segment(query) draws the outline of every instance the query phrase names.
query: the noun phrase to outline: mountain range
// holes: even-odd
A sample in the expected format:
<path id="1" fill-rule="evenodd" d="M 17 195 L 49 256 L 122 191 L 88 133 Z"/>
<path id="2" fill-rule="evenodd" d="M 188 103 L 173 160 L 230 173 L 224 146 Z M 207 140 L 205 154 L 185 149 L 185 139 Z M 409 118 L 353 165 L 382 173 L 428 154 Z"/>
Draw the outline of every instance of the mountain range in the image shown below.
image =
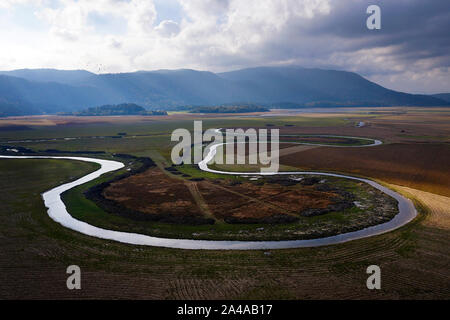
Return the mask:
<path id="1" fill-rule="evenodd" d="M 353 72 L 305 68 L 294 66 L 284 67 L 259 67 L 221 73 L 216 73 L 186 69 L 172 70 L 141 71 L 129 73 L 105 74 L 96 74 L 83 70 L 27 69 L 0 72 L 0 116 L 69 112 L 107 104 L 134 103 L 153 109 L 169 110 L 177 107 L 189 105 L 218 105 L 238 103 L 255 104 L 271 107 L 304 107 L 361 106 L 439 106 L 450 105 L 448 94 L 428 95 L 409 94 L 388 89 L 368 80 Z"/>

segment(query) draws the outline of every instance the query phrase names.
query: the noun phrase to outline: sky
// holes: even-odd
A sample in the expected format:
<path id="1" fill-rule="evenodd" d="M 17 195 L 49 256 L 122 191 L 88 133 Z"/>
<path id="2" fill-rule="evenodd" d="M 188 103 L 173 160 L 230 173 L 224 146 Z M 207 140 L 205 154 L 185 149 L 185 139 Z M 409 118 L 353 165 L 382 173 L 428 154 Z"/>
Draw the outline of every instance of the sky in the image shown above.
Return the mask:
<path id="1" fill-rule="evenodd" d="M 0 0 L 0 71 L 27 68 L 83 69 L 98 73 L 131 72 L 141 70 L 172 69 L 185 68 L 218 72 L 258 66 L 292 65 L 353 71 L 390 89 L 416 93 L 429 93 L 450 92 L 450 0 L 444 0 L 187 0 Z M 381 8 L 381 30 L 370 30 L 366 27 L 367 7 L 374 4 Z"/>

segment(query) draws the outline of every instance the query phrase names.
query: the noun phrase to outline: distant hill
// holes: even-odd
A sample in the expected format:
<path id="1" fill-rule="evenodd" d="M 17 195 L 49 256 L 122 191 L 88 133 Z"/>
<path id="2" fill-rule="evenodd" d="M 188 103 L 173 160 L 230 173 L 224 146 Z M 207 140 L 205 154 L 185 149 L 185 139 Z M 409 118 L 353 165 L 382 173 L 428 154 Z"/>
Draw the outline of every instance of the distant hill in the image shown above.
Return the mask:
<path id="1" fill-rule="evenodd" d="M 235 106 L 206 106 L 192 107 L 190 111 L 188 112 L 195 113 L 240 113 L 261 112 L 267 112 L 270 110 L 268 109 L 260 106 L 244 105 L 237 105 Z"/>
<path id="2" fill-rule="evenodd" d="M 11 102 L 6 100 L 5 97 L 1 97 L 0 100 L 0 117 L 13 116 L 18 116 L 30 114 L 36 114 L 40 113 L 39 110 L 35 109 L 30 105 L 19 100 L 18 100 Z"/>
<path id="3" fill-rule="evenodd" d="M 97 90 L 93 87 L 85 86 L 74 86 L 53 82 L 41 82 L 29 81 L 22 78 L 0 75 L 0 110 L 2 110 L 3 116 L 12 115 L 20 115 L 50 113 L 65 112 L 67 111 L 78 110 L 84 105 L 97 105 L 104 104 L 105 100 L 109 100 L 107 96 Z"/>
<path id="4" fill-rule="evenodd" d="M 7 71 L 0 71 L 0 75 L 4 75 L 22 78 L 30 81 L 45 82 L 55 82 L 63 84 L 74 85 L 82 85 L 89 81 L 93 80 L 97 75 L 93 73 L 83 70 L 66 70 L 44 69 L 17 69 L 19 70 Z"/>
<path id="5" fill-rule="evenodd" d="M 296 67 L 258 67 L 217 74 L 223 78 L 234 81 L 249 88 L 249 92 L 251 92 L 260 99 L 267 103 L 291 103 L 298 106 L 340 106 L 362 106 L 429 106 L 442 105 L 443 100 L 425 95 L 408 94 L 387 89 L 362 77 L 356 73 L 343 71 L 315 69 Z"/>
<path id="6" fill-rule="evenodd" d="M 105 105 L 96 107 L 92 107 L 76 112 L 71 113 L 71 115 L 84 116 L 113 116 L 136 115 L 167 115 L 167 112 L 163 111 L 148 111 L 141 106 L 131 103 L 123 103 L 125 104 L 111 105 Z"/>
<path id="7" fill-rule="evenodd" d="M 141 71 L 132 73 L 104 74 L 97 75 L 83 70 L 24 69 L 4 72 L 0 72 L 0 115 L 11 115 L 68 112 L 78 111 L 83 108 L 109 104 L 134 103 L 149 109 L 168 109 L 185 105 L 195 105 L 256 104 L 267 107 L 288 106 L 294 107 L 355 106 L 437 106 L 450 104 L 438 96 L 416 95 L 389 90 L 370 81 L 355 73 L 342 71 L 303 68 L 293 66 L 289 67 L 266 67 L 252 68 L 216 74 L 211 72 L 182 69 L 174 70 Z"/>
<path id="8" fill-rule="evenodd" d="M 442 94 L 437 94 L 431 95 L 434 97 L 445 101 L 450 102 L 450 93 L 440 93 Z"/>

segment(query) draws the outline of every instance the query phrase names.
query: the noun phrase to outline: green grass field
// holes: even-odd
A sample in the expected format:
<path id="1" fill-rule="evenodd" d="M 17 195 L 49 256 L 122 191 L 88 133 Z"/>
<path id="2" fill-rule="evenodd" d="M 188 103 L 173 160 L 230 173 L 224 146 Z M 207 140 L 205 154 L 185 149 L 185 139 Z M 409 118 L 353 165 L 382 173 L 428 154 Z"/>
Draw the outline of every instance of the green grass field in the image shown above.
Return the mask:
<path id="1" fill-rule="evenodd" d="M 93 298 L 233 298 L 254 299 L 275 298 L 286 299 L 331 298 L 376 298 L 401 297 L 406 298 L 445 297 L 448 291 L 442 285 L 445 275 L 432 271 L 443 266 L 444 261 L 436 261 L 430 266 L 422 252 L 423 238 L 429 231 L 420 225 L 424 217 L 407 226 L 389 234 L 340 245 L 317 248 L 271 251 L 270 256 L 261 251 L 195 251 L 133 246 L 93 238 L 68 230 L 51 220 L 45 212 L 40 193 L 61 182 L 93 170 L 92 165 L 76 162 L 52 160 L 0 160 L 2 188 L 1 198 L 2 208 L 0 215 L 2 243 L 0 253 L 0 280 L 2 284 L 1 298 Z M 365 287 L 365 266 L 376 263 L 383 268 L 383 290 L 378 292 L 368 291 Z M 65 268 L 70 264 L 79 264 L 83 273 L 83 289 L 76 292 L 65 289 Z M 411 263 L 422 271 L 412 274 Z"/>
<path id="2" fill-rule="evenodd" d="M 56 149 L 72 151 L 95 151 L 100 150 L 110 152 L 140 154 L 152 149 L 156 149 L 166 155 L 170 154 L 170 149 L 175 143 L 170 143 L 170 136 L 172 131 L 178 128 L 193 129 L 193 119 L 188 120 L 158 120 L 128 123 L 96 123 L 50 126 L 35 126 L 30 130 L 6 131 L 0 132 L 0 144 L 15 144 L 7 141 L 21 141 L 34 139 L 30 142 L 18 142 L 19 145 L 35 150 Z M 349 122 L 338 118 L 310 118 L 298 117 L 292 118 L 274 117 L 269 119 L 261 118 L 247 118 L 243 119 L 231 118 L 199 118 L 195 120 L 203 120 L 203 129 L 212 128 L 260 127 L 265 129 L 267 124 L 283 125 L 287 122 L 296 126 L 340 126 Z M 116 136 L 119 132 L 128 134 L 121 138 L 111 138 L 106 136 Z M 60 140 L 40 141 L 43 139 L 58 139 Z M 72 140 L 64 140 L 64 138 L 81 138 Z M 94 139 L 91 137 L 104 137 Z"/>
<path id="3" fill-rule="evenodd" d="M 127 245 L 86 236 L 64 228 L 49 218 L 40 194 L 55 186 L 95 170 L 95 165 L 76 161 L 44 160 L 8 160 L 0 159 L 0 288 L 0 299 L 19 298 L 61 299 L 74 298 L 154 299 L 445 299 L 450 296 L 448 271 L 449 259 L 449 241 L 448 232 L 439 219 L 444 219 L 419 202 L 415 202 L 421 213 L 415 221 L 400 229 L 386 234 L 343 244 L 316 248 L 261 251 L 216 251 L 182 250 Z M 171 150 L 170 133 L 173 129 L 192 126 L 192 119 L 110 124 L 30 126 L 30 130 L 0 131 L 0 144 L 5 146 L 7 140 L 45 139 L 62 138 L 54 141 L 7 143 L 37 150 L 54 149 L 78 151 L 95 150 L 108 152 L 97 157 L 111 158 L 111 153 L 118 152 L 157 158 L 167 165 Z M 300 130 L 332 134 L 339 130 L 392 141 L 404 127 L 397 119 L 389 120 L 390 115 L 370 115 L 364 112 L 333 117 L 316 117 L 224 118 L 205 118 L 204 128 L 264 127 L 268 124 L 293 124 Z M 103 212 L 77 194 L 73 202 L 74 208 L 87 216 L 85 208 L 89 208 L 89 218 L 93 222 L 128 228 L 127 223 Z M 446 132 L 421 122 L 427 110 L 413 109 L 413 113 L 420 116 L 411 120 L 407 114 L 402 116 L 411 123 L 420 122 L 415 126 L 406 127 L 408 136 L 449 136 Z M 82 272 L 82 291 L 69 291 L 66 287 L 66 267 L 72 264 L 80 265 Z M 382 291 L 369 291 L 366 287 L 366 266 L 378 264 L 382 270 Z M 77 140 L 61 140 L 65 137 L 98 136 L 116 135 L 120 132 L 126 132 L 128 136 L 121 138 L 88 138 Z M 374 126 L 354 129 L 352 122 L 371 118 Z M 179 169 L 194 176 L 203 176 L 194 167 L 183 166 Z"/>

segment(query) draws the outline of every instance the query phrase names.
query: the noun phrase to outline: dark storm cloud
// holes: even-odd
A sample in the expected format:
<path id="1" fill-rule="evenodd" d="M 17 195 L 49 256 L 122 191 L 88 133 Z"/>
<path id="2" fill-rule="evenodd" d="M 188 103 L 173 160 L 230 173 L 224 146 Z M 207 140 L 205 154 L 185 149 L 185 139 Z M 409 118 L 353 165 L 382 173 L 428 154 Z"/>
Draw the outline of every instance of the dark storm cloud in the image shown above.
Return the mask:
<path id="1" fill-rule="evenodd" d="M 360 1 L 344 0 L 342 1 L 332 1 L 330 13 L 324 16 L 317 16 L 312 19 L 292 19 L 288 28 L 283 29 L 278 36 L 268 40 L 258 51 L 264 53 L 264 59 L 275 61 L 292 61 L 302 64 L 351 70 L 361 73 L 366 76 L 379 76 L 380 81 L 391 76 L 402 74 L 409 78 L 433 71 L 436 75 L 436 82 L 447 81 L 447 86 L 440 86 L 444 89 L 450 90 L 449 72 L 450 62 L 450 0 L 421 1 L 417 0 L 379 1 Z M 381 30 L 368 30 L 366 26 L 366 9 L 371 3 L 381 7 Z M 418 83 L 416 87 L 409 89 L 419 91 L 433 91 L 432 84 L 425 88 Z M 396 84 L 398 89 L 408 90 L 409 85 Z"/>
<path id="2" fill-rule="evenodd" d="M 334 2 L 330 16 L 324 19 L 315 19 L 309 24 L 304 24 L 302 33 L 318 37 L 334 36 L 340 38 L 342 42 L 339 49 L 345 51 L 394 46 L 390 54 L 397 59 L 399 63 L 410 63 L 417 60 L 435 58 L 432 64 L 433 67 L 446 67 L 450 66 L 449 54 L 450 50 L 450 1 L 446 0 L 421 1 L 417 0 L 401 1 L 344 1 Z M 382 25 L 381 30 L 368 30 L 365 26 L 365 21 L 368 15 L 364 15 L 369 4 L 377 4 L 381 7 Z"/>

